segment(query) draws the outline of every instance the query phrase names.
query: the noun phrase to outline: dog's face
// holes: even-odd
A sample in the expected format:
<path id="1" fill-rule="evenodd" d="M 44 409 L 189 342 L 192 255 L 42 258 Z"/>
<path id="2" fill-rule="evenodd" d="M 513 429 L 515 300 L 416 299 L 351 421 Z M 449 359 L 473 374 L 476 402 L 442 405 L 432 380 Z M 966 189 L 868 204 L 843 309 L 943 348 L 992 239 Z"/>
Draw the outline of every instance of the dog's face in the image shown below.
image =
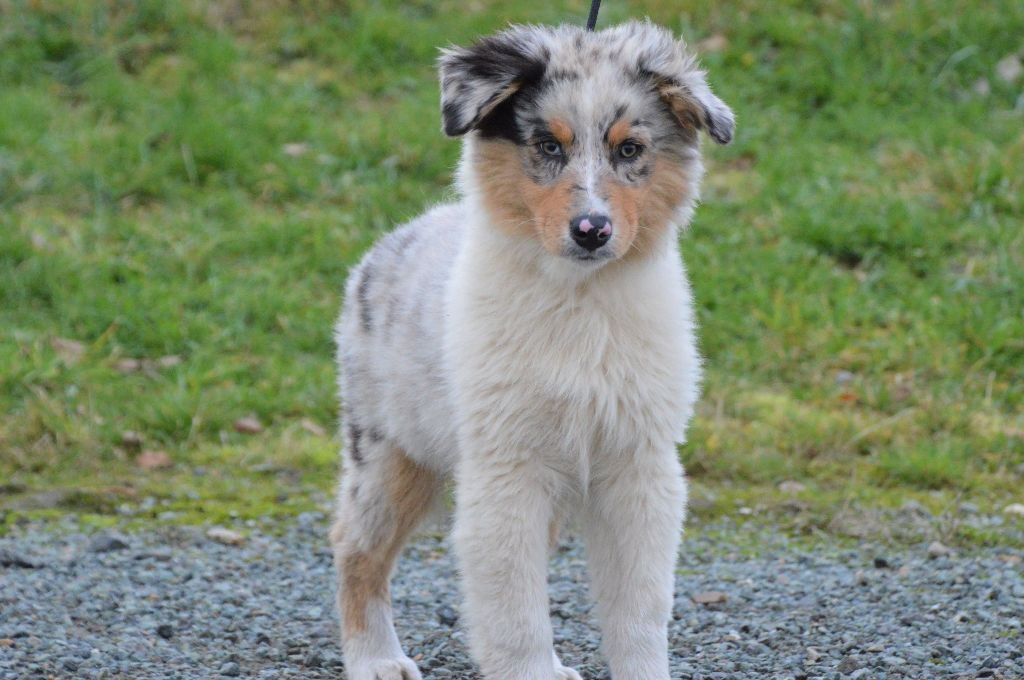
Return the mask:
<path id="1" fill-rule="evenodd" d="M 702 172 L 698 133 L 703 129 L 719 144 L 731 141 L 735 122 L 731 110 L 711 92 L 695 60 L 670 33 L 649 23 L 635 22 L 592 33 L 576 27 L 514 27 L 467 48 L 446 50 L 440 60 L 443 130 L 450 136 L 468 136 L 465 160 L 473 190 L 478 192 L 497 228 L 537 239 L 550 254 L 588 264 L 653 252 L 673 229 L 689 220 Z"/>

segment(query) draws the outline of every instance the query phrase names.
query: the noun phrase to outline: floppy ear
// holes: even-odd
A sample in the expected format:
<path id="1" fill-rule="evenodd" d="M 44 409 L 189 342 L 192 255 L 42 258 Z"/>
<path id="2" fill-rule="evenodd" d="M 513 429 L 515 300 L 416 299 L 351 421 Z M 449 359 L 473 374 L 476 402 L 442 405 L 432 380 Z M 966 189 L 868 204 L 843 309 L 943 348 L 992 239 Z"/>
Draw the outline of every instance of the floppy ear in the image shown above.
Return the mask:
<path id="1" fill-rule="evenodd" d="M 500 104 L 526 84 L 538 81 L 543 77 L 548 59 L 548 52 L 538 30 L 527 27 L 514 27 L 495 35 L 484 38 L 468 48 L 452 48 L 443 51 L 439 61 L 443 129 L 446 135 L 453 137 L 461 136 L 475 128 Z"/>
<path id="2" fill-rule="evenodd" d="M 691 127 L 698 130 L 703 128 L 718 144 L 727 144 L 732 140 L 735 128 L 735 117 L 730 108 L 712 92 L 704 81 L 703 74 L 698 71 L 688 79 L 690 82 L 669 79 L 656 82 L 656 86 L 662 99 L 668 104 L 678 122 L 685 127 Z"/>
<path id="3" fill-rule="evenodd" d="M 677 41 L 669 32 L 663 29 L 655 29 L 656 33 L 641 50 L 638 66 L 642 74 L 650 78 L 662 99 L 669 107 L 679 124 L 685 128 L 706 131 L 717 143 L 726 144 L 732 140 L 735 128 L 735 118 L 731 109 L 712 92 L 705 79 L 705 73 L 699 67 L 695 58 L 681 41 Z"/>

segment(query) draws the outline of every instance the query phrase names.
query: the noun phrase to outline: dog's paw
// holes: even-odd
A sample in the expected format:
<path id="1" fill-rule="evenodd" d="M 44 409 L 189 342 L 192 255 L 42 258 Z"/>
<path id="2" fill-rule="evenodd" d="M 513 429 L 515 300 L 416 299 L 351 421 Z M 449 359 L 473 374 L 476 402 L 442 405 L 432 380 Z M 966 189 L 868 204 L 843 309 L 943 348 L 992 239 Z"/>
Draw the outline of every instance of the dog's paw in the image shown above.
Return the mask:
<path id="1" fill-rule="evenodd" d="M 560 666 L 555 668 L 555 674 L 556 680 L 582 680 L 581 675 L 573 669 L 564 666 Z"/>
<path id="2" fill-rule="evenodd" d="M 553 660 L 556 680 L 582 680 L 582 678 L 578 672 L 570 668 L 563 666 L 557 655 L 553 653 Z"/>
<path id="3" fill-rule="evenodd" d="M 351 680 L 422 680 L 422 676 L 414 663 L 407 657 L 400 658 L 376 659 L 369 661 L 349 670 L 349 676 Z"/>

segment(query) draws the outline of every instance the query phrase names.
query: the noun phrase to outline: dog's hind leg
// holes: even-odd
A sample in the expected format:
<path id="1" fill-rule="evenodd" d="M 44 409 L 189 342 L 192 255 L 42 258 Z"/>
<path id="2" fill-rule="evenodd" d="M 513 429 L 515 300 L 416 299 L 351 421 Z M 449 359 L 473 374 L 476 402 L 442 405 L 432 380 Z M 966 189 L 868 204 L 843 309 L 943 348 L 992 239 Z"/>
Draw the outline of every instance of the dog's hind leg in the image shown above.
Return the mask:
<path id="1" fill-rule="evenodd" d="M 422 680 L 415 665 L 403 652 L 393 626 L 389 582 L 395 560 L 407 539 L 430 509 L 439 487 L 438 476 L 414 463 L 404 452 L 376 433 L 353 430 L 350 423 L 348 458 L 339 491 L 337 513 L 331 536 L 338 581 L 338 601 L 342 627 L 342 644 L 348 676 L 352 680 Z"/>

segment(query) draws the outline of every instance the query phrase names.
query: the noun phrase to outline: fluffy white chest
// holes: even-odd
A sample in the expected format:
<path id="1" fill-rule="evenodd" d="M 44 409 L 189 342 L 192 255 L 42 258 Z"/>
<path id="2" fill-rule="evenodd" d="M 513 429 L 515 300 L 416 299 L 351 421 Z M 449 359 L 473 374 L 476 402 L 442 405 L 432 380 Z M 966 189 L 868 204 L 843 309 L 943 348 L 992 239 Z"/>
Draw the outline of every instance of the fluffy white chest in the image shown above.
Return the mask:
<path id="1" fill-rule="evenodd" d="M 450 292 L 446 348 L 459 415 L 490 423 L 492 436 L 551 449 L 592 449 L 595 445 L 619 449 L 652 442 L 681 441 L 699 386 L 699 366 L 693 333 L 690 295 L 677 253 L 594 272 L 582 272 L 568 263 L 565 271 L 530 267 L 530 255 L 511 248 L 496 249 L 489 238 L 483 243 L 469 242 L 457 262 Z"/>

